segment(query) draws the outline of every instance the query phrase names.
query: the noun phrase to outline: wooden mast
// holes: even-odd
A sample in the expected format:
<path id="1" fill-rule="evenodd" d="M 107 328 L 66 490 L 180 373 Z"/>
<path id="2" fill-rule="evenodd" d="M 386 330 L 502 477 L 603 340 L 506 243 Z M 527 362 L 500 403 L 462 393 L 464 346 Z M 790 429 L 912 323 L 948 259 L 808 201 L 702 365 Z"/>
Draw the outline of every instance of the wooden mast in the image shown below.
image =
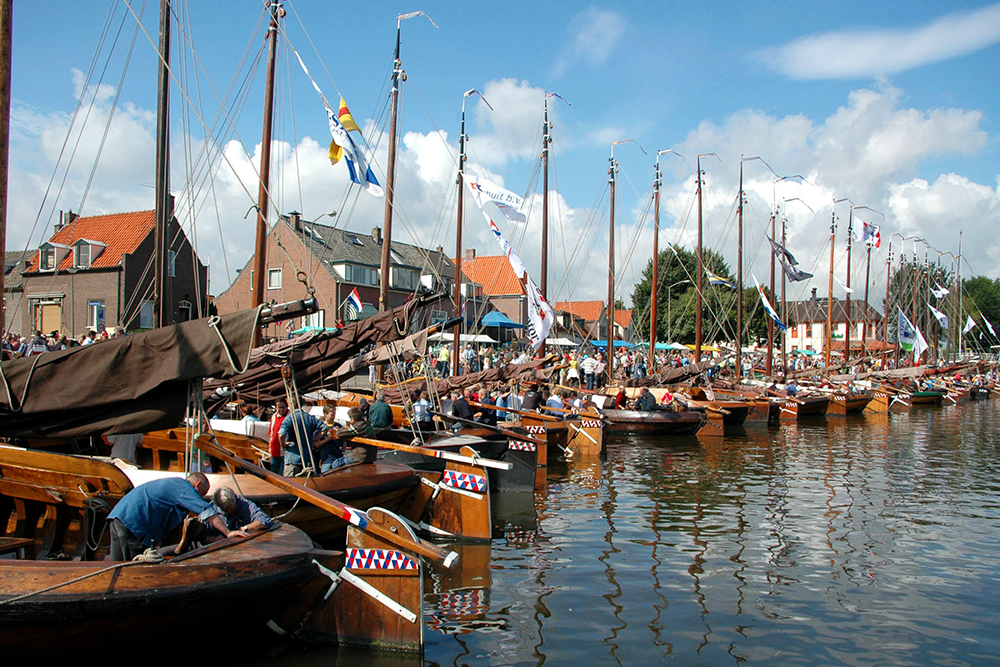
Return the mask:
<path id="1" fill-rule="evenodd" d="M 154 222 L 153 327 L 157 328 L 165 324 L 164 302 L 165 264 L 169 215 L 171 215 L 169 189 L 169 70 L 170 48 L 171 6 L 170 0 L 161 0 L 160 6 L 158 84 L 157 91 L 157 109 Z"/>
<path id="2" fill-rule="evenodd" d="M 846 321 L 845 336 L 844 362 L 849 365 L 850 361 L 850 348 L 852 321 L 851 304 L 851 266 L 853 226 L 853 211 L 855 207 L 851 206 L 849 210 L 849 215 L 847 231 L 847 258 L 846 277 L 845 302 L 845 317 Z"/>
<path id="3" fill-rule="evenodd" d="M 456 234 L 456 276 L 454 297 L 455 309 L 454 314 L 456 318 L 461 317 L 461 321 L 456 324 L 453 330 L 453 337 L 451 369 L 452 376 L 457 374 L 461 349 L 460 335 L 465 323 L 465 318 L 462 314 L 462 288 L 463 234 L 464 193 L 465 138 L 465 102 L 468 96 L 477 91 L 471 90 L 465 93 L 463 97 L 460 134 L 459 138 L 457 211 Z"/>
<path id="4" fill-rule="evenodd" d="M 740 382 L 742 378 L 742 353 L 743 319 L 743 226 L 744 204 L 743 179 L 743 166 L 744 160 L 741 154 L 739 175 L 738 206 L 738 248 L 737 271 L 737 316 L 736 339 L 736 360 L 735 367 L 736 383 Z"/>
<path id="5" fill-rule="evenodd" d="M 388 139 L 388 153 L 386 175 L 385 199 L 380 270 L 379 311 L 389 310 L 389 289 L 391 281 L 391 249 L 397 136 L 397 126 L 399 79 L 401 71 L 400 52 L 401 30 L 401 18 L 397 16 L 397 35 L 394 53 L 392 78 L 390 124 Z M 461 212 L 461 195 L 462 183 L 459 179 L 459 199 Z M 460 285 L 460 273 L 456 273 L 456 285 Z"/>
<path id="6" fill-rule="evenodd" d="M 868 338 L 867 325 L 867 320 L 869 309 L 870 262 L 872 246 L 870 242 L 867 243 L 866 260 L 865 287 L 864 306 L 862 316 L 861 342 L 865 357 L 868 357 L 867 342 Z"/>
<path id="7" fill-rule="evenodd" d="M 782 322 L 787 324 L 788 320 L 787 313 L 786 286 L 786 273 L 782 269 L 781 276 L 781 316 Z M 786 343 L 787 339 L 783 332 L 780 336 L 780 346 L 781 352 L 782 372 L 787 376 L 788 372 L 787 357 L 787 347 Z M 781 233 L 781 246 L 787 248 L 786 228 L 787 218 L 787 202 L 785 203 L 786 209 L 782 216 Z M 772 258 L 774 254 L 772 251 Z"/>
<path id="8" fill-rule="evenodd" d="M 10 109 L 11 89 L 12 12 L 13 8 L 13 0 L 0 0 L 0 250 L 6 251 L 7 196 Z M 5 312 L 4 297 L 5 297 L 3 272 L 0 270 L 0 328 L 3 328 L 5 321 Z"/>
<path id="9" fill-rule="evenodd" d="M 547 300 L 548 296 L 547 284 L 548 268 L 548 237 L 549 181 L 549 146 L 551 142 L 550 131 L 551 127 L 548 118 L 548 108 L 547 104 L 548 94 L 544 94 L 543 103 L 543 132 L 542 143 L 543 181 L 541 245 L 541 263 L 540 290 L 542 298 Z M 546 356 L 546 344 L 544 339 L 538 351 L 539 356 L 543 358 Z"/>
<path id="10" fill-rule="evenodd" d="M 891 241 L 892 236 L 890 233 L 887 249 L 886 272 L 886 288 L 884 308 L 883 327 L 883 341 L 882 370 L 887 370 L 888 364 L 888 347 L 889 333 L 888 335 L 890 303 L 891 265 L 892 260 Z"/>
<path id="11" fill-rule="evenodd" d="M 660 218 L 660 197 L 661 175 L 659 165 L 659 150 L 654 169 L 654 233 L 653 238 L 651 288 L 650 295 L 650 331 L 648 357 L 648 365 L 651 373 L 654 369 L 657 317 L 658 273 L 658 242 Z"/>
<path id="12" fill-rule="evenodd" d="M 606 360 L 607 386 L 611 387 L 613 383 L 614 358 L 613 343 L 614 316 L 615 258 L 614 234 L 615 230 L 615 183 L 616 163 L 613 156 L 614 142 L 611 147 L 611 156 L 609 162 L 610 219 L 609 230 L 609 264 L 608 283 L 607 316 L 607 345 Z"/>
<path id="13" fill-rule="evenodd" d="M 826 327 L 825 362 L 825 368 L 828 375 L 831 362 L 832 328 L 833 322 L 832 316 L 833 292 L 833 274 L 834 268 L 835 236 L 836 216 L 835 207 L 836 201 L 834 201 L 833 214 L 832 212 L 830 231 L 830 262 L 828 288 L 827 322 Z"/>
<path id="14" fill-rule="evenodd" d="M 269 177 L 274 98 L 274 82 L 279 18 L 285 13 L 277 0 L 271 0 L 270 9 L 271 17 L 268 31 L 269 53 L 268 61 L 262 136 L 260 174 L 258 200 L 253 282 L 253 308 L 263 303 L 264 283 L 266 268 L 266 253 L 267 223 L 269 204 Z M 255 336 L 255 346 L 261 343 L 261 333 L 259 329 Z"/>
<path id="15" fill-rule="evenodd" d="M 702 192 L 703 188 L 702 173 L 700 166 L 701 155 L 697 155 L 697 174 L 698 225 L 697 240 L 697 272 L 696 319 L 695 354 L 695 362 L 700 363 L 703 338 L 702 308 L 703 304 L 703 257 L 702 246 L 703 236 L 703 209 L 702 204 L 703 196 Z"/>
<path id="16" fill-rule="evenodd" d="M 773 376 L 774 319 L 768 316 L 768 353 L 765 365 L 765 374 L 770 377 Z M 772 249 L 770 256 L 770 297 L 773 301 L 775 292 L 775 254 Z M 776 225 L 777 209 L 776 202 L 771 215 L 771 241 L 776 243 Z"/>

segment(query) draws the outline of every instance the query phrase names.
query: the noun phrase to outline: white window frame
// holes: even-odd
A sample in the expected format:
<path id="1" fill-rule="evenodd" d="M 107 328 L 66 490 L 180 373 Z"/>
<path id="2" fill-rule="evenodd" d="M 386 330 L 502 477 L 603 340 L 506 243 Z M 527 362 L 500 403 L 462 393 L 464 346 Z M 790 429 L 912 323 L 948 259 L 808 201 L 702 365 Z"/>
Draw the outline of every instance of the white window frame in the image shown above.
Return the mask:
<path id="1" fill-rule="evenodd" d="M 56 248 L 51 246 L 39 248 L 39 266 L 40 270 L 49 271 L 54 270 L 56 263 Z"/>
<path id="2" fill-rule="evenodd" d="M 100 331 L 100 326 L 105 324 L 106 318 L 105 301 L 97 299 L 88 300 L 87 313 L 87 325 L 90 330 L 96 331 Z"/>
<path id="3" fill-rule="evenodd" d="M 282 285 L 282 268 L 273 268 L 267 270 L 267 289 L 281 289 Z"/>
<path id="4" fill-rule="evenodd" d="M 141 303 L 139 311 L 139 329 L 152 329 L 154 322 L 154 301 L 148 300 Z"/>
<path id="5" fill-rule="evenodd" d="M 93 247 L 87 243 L 80 243 L 76 245 L 74 252 L 74 268 L 89 268 L 92 262 Z M 86 257 L 84 262 L 84 253 L 86 253 Z"/>

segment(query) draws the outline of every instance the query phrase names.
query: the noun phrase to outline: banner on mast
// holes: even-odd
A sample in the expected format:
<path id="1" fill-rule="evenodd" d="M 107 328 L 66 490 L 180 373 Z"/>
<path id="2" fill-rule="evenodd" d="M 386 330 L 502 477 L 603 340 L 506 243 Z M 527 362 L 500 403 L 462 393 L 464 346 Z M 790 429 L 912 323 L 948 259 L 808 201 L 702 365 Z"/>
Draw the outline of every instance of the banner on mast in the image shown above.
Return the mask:
<path id="1" fill-rule="evenodd" d="M 507 258 L 527 297 L 528 324 L 527 331 L 533 349 L 537 351 L 549 333 L 554 321 L 554 311 L 544 299 L 540 291 L 528 274 L 525 266 L 508 242 L 493 219 L 487 208 L 493 207 L 500 217 L 509 223 L 526 221 L 526 217 L 520 210 L 523 199 L 514 193 L 482 179 L 465 175 L 464 179 L 471 192 L 472 196 L 488 223 L 503 253 Z"/>
<path id="2" fill-rule="evenodd" d="M 913 351 L 914 355 L 914 361 L 916 362 L 922 353 L 930 347 L 924 338 L 918 328 L 913 325 L 905 315 L 901 309 L 898 309 L 899 314 L 897 332 L 898 341 L 901 348 L 905 351 Z"/>
<path id="3" fill-rule="evenodd" d="M 967 321 L 963 330 L 963 335 L 967 334 L 970 331 L 976 326 L 976 322 L 971 317 L 971 315 L 967 315 Z"/>
<path id="4" fill-rule="evenodd" d="M 762 304 L 765 310 L 768 314 L 775 322 L 783 332 L 787 329 L 781 321 L 777 313 L 768 301 L 763 288 L 757 279 L 755 275 L 752 275 L 757 290 L 761 299 Z"/>
<path id="5" fill-rule="evenodd" d="M 935 288 L 929 288 L 936 298 L 942 298 L 950 294 L 949 290 L 941 286 L 939 283 L 935 282 Z"/>
<path id="6" fill-rule="evenodd" d="M 947 329 L 949 326 L 949 319 L 947 315 L 941 311 L 938 310 L 928 303 L 928 307 L 932 313 L 938 321 L 942 328 Z"/>
<path id="7" fill-rule="evenodd" d="M 862 241 L 875 248 L 880 248 L 881 243 L 880 226 L 862 221 L 862 227 L 855 227 L 855 236 L 857 240 Z"/>
<path id="8" fill-rule="evenodd" d="M 805 280 L 813 277 L 814 275 L 803 271 L 797 267 L 798 263 L 794 257 L 785 247 L 769 238 L 767 238 L 787 278 L 793 282 Z"/>

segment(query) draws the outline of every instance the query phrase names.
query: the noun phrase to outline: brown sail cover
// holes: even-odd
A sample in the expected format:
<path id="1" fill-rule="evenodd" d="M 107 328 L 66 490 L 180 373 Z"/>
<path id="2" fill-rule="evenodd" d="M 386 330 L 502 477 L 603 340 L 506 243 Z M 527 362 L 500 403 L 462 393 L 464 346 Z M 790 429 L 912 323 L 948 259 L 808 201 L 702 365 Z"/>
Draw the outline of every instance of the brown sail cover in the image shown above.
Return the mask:
<path id="1" fill-rule="evenodd" d="M 241 371 L 248 361 L 259 316 L 257 308 L 214 318 L 204 318 L 80 347 L 2 362 L 0 366 L 0 437 L 75 437 L 104 434 L 133 433 L 175 426 L 184 418 L 190 380 L 210 376 L 223 377 Z"/>
<path id="2" fill-rule="evenodd" d="M 313 332 L 253 349 L 246 372 L 221 380 L 209 380 L 204 383 L 204 397 L 208 408 L 230 398 L 235 391 L 246 403 L 257 404 L 269 403 L 286 394 L 280 370 L 286 361 L 293 367 L 298 391 L 304 393 L 324 388 L 324 383 L 329 381 L 328 375 L 340 368 L 343 363 L 374 343 L 389 343 L 406 337 L 419 308 L 442 299 L 444 295 L 431 295 L 412 300 L 401 306 L 349 324 L 339 332 Z"/>
<path id="3" fill-rule="evenodd" d="M 430 387 L 435 394 L 441 395 L 454 389 L 461 389 L 479 384 L 503 382 L 515 379 L 526 381 L 536 380 L 545 381 L 556 371 L 556 367 L 540 368 L 545 364 L 552 363 L 553 357 L 518 364 L 510 364 L 474 373 L 470 373 L 441 380 L 433 379 L 429 381 L 425 378 L 411 381 L 400 387 L 383 387 L 386 401 L 391 404 L 401 404 L 406 396 L 412 399 L 418 390 L 426 390 Z"/>

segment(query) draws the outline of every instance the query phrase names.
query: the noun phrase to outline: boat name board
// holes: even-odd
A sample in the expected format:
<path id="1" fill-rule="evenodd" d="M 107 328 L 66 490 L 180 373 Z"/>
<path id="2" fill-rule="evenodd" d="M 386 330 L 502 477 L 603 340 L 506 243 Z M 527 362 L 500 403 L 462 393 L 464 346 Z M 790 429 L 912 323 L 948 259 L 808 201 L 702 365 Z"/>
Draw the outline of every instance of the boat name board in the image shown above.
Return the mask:
<path id="1" fill-rule="evenodd" d="M 524 425 L 527 431 L 532 434 L 546 434 L 546 427 L 543 425 Z"/>
<path id="2" fill-rule="evenodd" d="M 510 450 L 521 451 L 525 451 L 532 452 L 536 451 L 536 445 L 532 442 L 511 440 L 509 443 L 508 447 Z"/>
<path id="3" fill-rule="evenodd" d="M 585 419 L 580 421 L 581 428 L 601 428 L 601 422 L 597 420 L 587 420 Z"/>

